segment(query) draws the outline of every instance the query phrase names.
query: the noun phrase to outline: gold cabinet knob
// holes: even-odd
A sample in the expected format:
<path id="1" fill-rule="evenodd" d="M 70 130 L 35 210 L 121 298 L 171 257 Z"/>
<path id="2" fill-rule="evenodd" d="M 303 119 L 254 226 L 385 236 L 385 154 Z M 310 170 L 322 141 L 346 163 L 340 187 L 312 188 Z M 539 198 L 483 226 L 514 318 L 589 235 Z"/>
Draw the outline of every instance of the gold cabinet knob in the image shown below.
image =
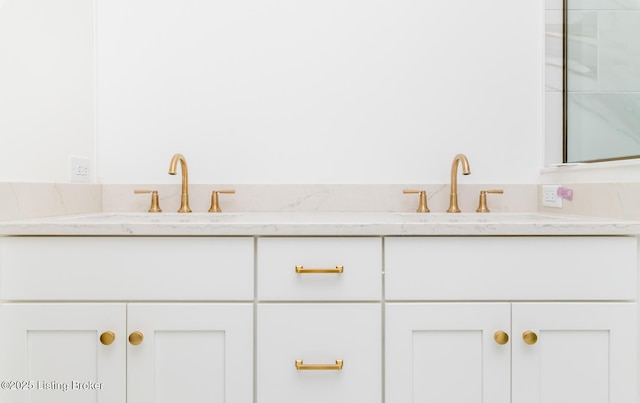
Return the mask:
<path id="1" fill-rule="evenodd" d="M 538 337 L 536 333 L 532 331 L 525 331 L 522 335 L 522 337 L 525 343 L 529 345 L 533 345 L 537 343 Z"/>
<path id="2" fill-rule="evenodd" d="M 115 339 L 115 333 L 111 331 L 104 331 L 100 336 L 100 341 L 102 344 L 107 346 L 112 344 Z"/>
<path id="3" fill-rule="evenodd" d="M 131 345 L 138 345 L 142 343 L 144 336 L 142 332 L 138 331 L 135 331 L 130 334 L 128 339 Z"/>
<path id="4" fill-rule="evenodd" d="M 494 339 L 498 345 L 503 345 L 507 344 L 509 340 L 509 336 L 506 332 L 502 331 L 498 331 L 494 333 Z"/>

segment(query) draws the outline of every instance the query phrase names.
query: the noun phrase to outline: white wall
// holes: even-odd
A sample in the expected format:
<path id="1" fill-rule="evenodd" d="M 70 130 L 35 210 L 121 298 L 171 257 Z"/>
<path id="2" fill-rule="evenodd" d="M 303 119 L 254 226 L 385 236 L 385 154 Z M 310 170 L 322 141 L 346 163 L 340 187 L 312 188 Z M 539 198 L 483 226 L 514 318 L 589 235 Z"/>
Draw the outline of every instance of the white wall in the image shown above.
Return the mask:
<path id="1" fill-rule="evenodd" d="M 465 152 L 470 158 L 474 174 L 466 182 L 535 182 L 540 157 L 540 14 L 536 2 L 515 7 L 507 2 L 487 4 L 443 2 L 416 9 L 410 1 L 378 4 L 327 2 L 317 9 L 313 3 L 281 2 L 278 10 L 247 1 L 224 5 L 201 2 L 135 2 L 113 1 L 98 4 L 98 111 L 100 176 L 106 183 L 173 182 L 165 173 L 171 154 L 178 151 L 188 156 L 193 182 L 278 183 L 349 183 L 446 182 L 451 158 L 456 152 Z M 7 167 L 0 175 L 2 181 L 67 182 L 69 155 L 94 156 L 93 117 L 93 11 L 91 2 L 77 0 L 55 1 L 0 1 L 0 135 L 5 145 L 0 154 Z"/>
<path id="2" fill-rule="evenodd" d="M 94 86 L 93 41 L 93 3 L 86 0 L 0 0 L 0 159 L 2 166 L 0 173 L 0 181 L 25 182 L 68 182 L 68 156 L 76 155 L 94 158 Z"/>
<path id="3" fill-rule="evenodd" d="M 508 5 L 442 2 L 420 10 L 409 31 L 428 33 L 423 53 L 406 50 L 419 44 L 413 34 L 398 51 L 409 57 L 425 54 L 413 71 L 417 76 L 399 77 L 392 62 L 367 64 L 354 57 L 329 76 L 345 87 L 362 89 L 366 96 L 348 92 L 348 106 L 341 88 L 314 86 L 298 68 L 298 82 L 310 82 L 299 95 L 306 103 L 313 101 L 306 93 L 323 94 L 323 114 L 305 111 L 304 105 L 289 104 L 298 113 L 275 117 L 255 109 L 243 113 L 236 104 L 256 108 L 258 101 L 247 99 L 256 88 L 264 98 L 279 84 L 281 102 L 297 88 L 283 78 L 270 84 L 260 82 L 257 70 L 250 77 L 258 87 L 242 86 L 243 76 L 230 68 L 234 48 L 236 59 L 256 57 L 242 53 L 250 39 L 261 38 L 252 29 L 246 16 L 218 22 L 232 26 L 235 36 L 220 32 L 219 42 L 197 33 L 207 33 L 216 19 L 199 8 L 206 4 L 181 2 L 180 8 L 172 9 L 168 0 L 151 7 L 143 0 L 127 3 L 117 0 L 99 3 L 101 45 L 122 45 L 127 59 L 111 60 L 119 50 L 106 47 L 97 55 L 100 67 L 109 67 L 100 77 L 101 88 L 112 84 L 101 100 L 100 153 L 102 178 L 106 183 L 176 182 L 165 173 L 170 156 L 178 150 L 188 156 L 193 182 L 282 183 L 326 183 L 447 182 L 451 156 L 461 150 L 469 155 L 474 173 L 460 182 L 537 182 L 541 143 L 539 97 L 540 15 L 536 1 Z M 94 12 L 91 0 L 0 0 L 0 157 L 3 162 L 0 181 L 68 182 L 68 155 L 94 156 Z M 540 178 L 542 182 L 593 182 L 640 181 L 640 163 L 608 163 L 582 168 L 546 169 Z M 325 29 L 344 56 L 360 50 L 336 43 L 338 34 L 345 36 L 351 25 L 345 22 Z M 401 33 L 390 33 L 393 19 L 409 18 L 396 12 L 388 15 L 380 50 L 394 52 L 390 40 Z M 225 50 L 226 74 L 220 81 L 212 76 L 213 51 Z M 363 18 L 375 11 L 362 6 L 369 14 L 340 10 L 359 30 L 376 28 Z M 306 21 L 318 30 L 334 18 L 299 2 L 311 15 Z M 294 47 L 295 41 L 282 33 L 296 24 L 278 20 L 285 46 Z M 210 64 L 172 62 L 180 52 L 189 52 L 189 61 L 204 61 Z M 389 73 L 392 83 L 371 82 L 375 73 Z M 358 153 L 342 152 L 335 142 L 362 150 Z M 547 141 L 547 156 L 557 154 L 557 144 Z M 377 105 L 385 105 L 384 114 L 366 114 Z M 345 57 L 320 62 L 326 70 Z M 359 77 L 355 67 L 376 69 Z M 287 146 L 271 146 L 279 134 Z M 339 112 L 361 113 L 349 121 Z M 138 23 L 138 33 L 127 39 L 126 34 Z M 149 73 L 144 55 L 154 56 Z M 294 144 L 307 152 L 288 153 Z M 312 51 L 300 51 L 310 64 Z M 274 105 L 261 103 L 268 110 L 278 110 Z M 313 29 L 308 28 L 306 38 L 314 38 Z M 354 36 L 367 44 L 367 35 Z M 127 119 L 120 128 L 116 122 L 119 118 Z M 161 35 L 163 26 L 174 27 Z M 411 4 L 397 3 L 399 10 Z M 326 38 L 318 33 L 316 43 Z M 377 57 L 371 48 L 368 57 Z"/>
<path id="4" fill-rule="evenodd" d="M 179 180 L 166 174 L 172 153 L 181 152 L 187 157 L 192 183 L 447 183 L 453 155 L 461 151 L 468 155 L 473 173 L 460 183 L 536 183 L 542 162 L 543 28 L 544 4 L 540 1 L 495 0 L 491 1 L 331 0 L 322 1 L 284 0 L 276 2 L 257 0 L 220 1 L 188 0 L 97 0 L 97 109 L 99 180 L 105 183 L 173 183 Z"/>

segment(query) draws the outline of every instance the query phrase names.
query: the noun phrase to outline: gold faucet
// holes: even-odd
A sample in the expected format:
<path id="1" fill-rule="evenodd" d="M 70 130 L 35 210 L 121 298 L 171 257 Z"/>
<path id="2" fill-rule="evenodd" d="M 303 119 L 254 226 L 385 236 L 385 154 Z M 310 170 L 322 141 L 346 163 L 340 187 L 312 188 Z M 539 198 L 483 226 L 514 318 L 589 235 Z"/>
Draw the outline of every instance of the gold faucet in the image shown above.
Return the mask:
<path id="1" fill-rule="evenodd" d="M 426 191 L 422 190 L 414 190 L 407 189 L 403 190 L 404 195 L 405 194 L 419 194 L 419 205 L 416 211 L 416 212 L 423 213 L 429 213 L 430 211 L 427 205 L 427 198 Z"/>
<path id="2" fill-rule="evenodd" d="M 180 161 L 182 176 L 182 183 L 181 204 L 178 213 L 187 213 L 192 212 L 189 206 L 188 183 L 188 170 L 186 160 L 182 154 L 176 153 L 171 160 L 169 169 L 168 173 L 171 175 L 175 175 L 178 161 Z"/>
<path id="3" fill-rule="evenodd" d="M 505 192 L 501 189 L 497 189 L 495 190 L 482 190 L 480 191 L 479 200 L 479 205 L 476 211 L 477 212 L 482 213 L 486 213 L 490 212 L 490 211 L 487 205 L 487 196 L 486 196 L 488 193 L 493 194 L 502 194 Z"/>
<path id="4" fill-rule="evenodd" d="M 151 200 L 151 204 L 150 208 L 147 212 L 157 213 L 162 212 L 162 211 L 159 205 L 159 199 L 158 192 L 157 190 L 135 189 L 134 192 L 136 194 L 146 194 L 151 193 L 152 195 Z"/>
<path id="5" fill-rule="evenodd" d="M 447 212 L 452 213 L 458 213 L 461 211 L 458 206 L 457 193 L 457 175 L 458 163 L 462 163 L 463 174 L 467 175 L 471 173 L 467 157 L 463 154 L 457 154 L 454 158 L 452 163 L 451 172 L 451 184 L 450 201 L 450 205 Z"/>
<path id="6" fill-rule="evenodd" d="M 211 202 L 211 206 L 208 212 L 212 212 L 217 213 L 222 211 L 219 205 L 218 194 L 235 194 L 235 190 L 214 190 L 212 191 Z"/>

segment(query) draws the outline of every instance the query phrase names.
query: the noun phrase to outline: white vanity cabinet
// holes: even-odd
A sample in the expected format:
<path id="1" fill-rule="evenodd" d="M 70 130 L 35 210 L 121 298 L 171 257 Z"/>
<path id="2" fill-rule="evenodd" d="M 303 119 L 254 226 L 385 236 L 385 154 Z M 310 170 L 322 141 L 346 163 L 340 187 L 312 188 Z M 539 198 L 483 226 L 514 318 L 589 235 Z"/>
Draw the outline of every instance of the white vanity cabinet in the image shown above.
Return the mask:
<path id="1" fill-rule="evenodd" d="M 328 237 L 324 238 L 259 238 L 257 244 L 258 299 L 257 314 L 257 403 L 322 403 L 326 402 L 341 403 L 363 402 L 378 403 L 382 402 L 382 331 L 381 291 L 382 287 L 382 238 L 365 238 Z"/>
<path id="2" fill-rule="evenodd" d="M 202 401 L 244 403 L 253 403 L 253 304 L 254 238 L 48 237 L 9 237 L 0 239 L 0 276 L 2 280 L 0 315 L 0 380 L 36 382 L 33 386 L 19 385 L 27 390 L 0 390 L 0 401 L 10 403 L 63 401 L 89 403 Z M 73 389 L 75 381 L 89 383 L 86 390 Z M 69 390 L 51 390 L 56 387 Z"/>
<path id="3" fill-rule="evenodd" d="M 1 403 L 92 403 L 160 403 L 205 401 L 217 403 L 405 403 L 410 402 L 433 403 L 638 403 L 638 238 L 634 236 L 406 236 L 277 236 L 257 234 L 253 236 L 0 236 L 0 381 L 8 382 L 0 392 Z"/>
<path id="4" fill-rule="evenodd" d="M 386 299 L 394 301 L 386 303 L 386 403 L 400 403 L 410 401 L 449 403 L 460 402 L 524 403 L 581 402 L 637 402 L 638 373 L 636 288 L 637 284 L 637 239 L 632 237 L 488 237 L 420 238 L 386 238 L 385 243 Z"/>

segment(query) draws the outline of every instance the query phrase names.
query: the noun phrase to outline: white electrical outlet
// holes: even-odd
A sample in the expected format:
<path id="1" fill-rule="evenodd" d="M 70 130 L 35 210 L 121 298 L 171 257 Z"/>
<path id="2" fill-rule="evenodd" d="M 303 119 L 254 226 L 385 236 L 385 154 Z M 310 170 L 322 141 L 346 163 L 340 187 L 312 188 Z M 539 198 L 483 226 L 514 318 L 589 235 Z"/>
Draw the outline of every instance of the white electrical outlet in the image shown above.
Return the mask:
<path id="1" fill-rule="evenodd" d="M 542 206 L 546 207 L 561 208 L 563 204 L 562 199 L 558 194 L 558 189 L 562 186 L 558 185 L 542 185 Z"/>
<path id="2" fill-rule="evenodd" d="M 90 162 L 89 158 L 69 156 L 70 166 L 70 181 L 78 183 L 86 183 L 90 182 Z"/>

